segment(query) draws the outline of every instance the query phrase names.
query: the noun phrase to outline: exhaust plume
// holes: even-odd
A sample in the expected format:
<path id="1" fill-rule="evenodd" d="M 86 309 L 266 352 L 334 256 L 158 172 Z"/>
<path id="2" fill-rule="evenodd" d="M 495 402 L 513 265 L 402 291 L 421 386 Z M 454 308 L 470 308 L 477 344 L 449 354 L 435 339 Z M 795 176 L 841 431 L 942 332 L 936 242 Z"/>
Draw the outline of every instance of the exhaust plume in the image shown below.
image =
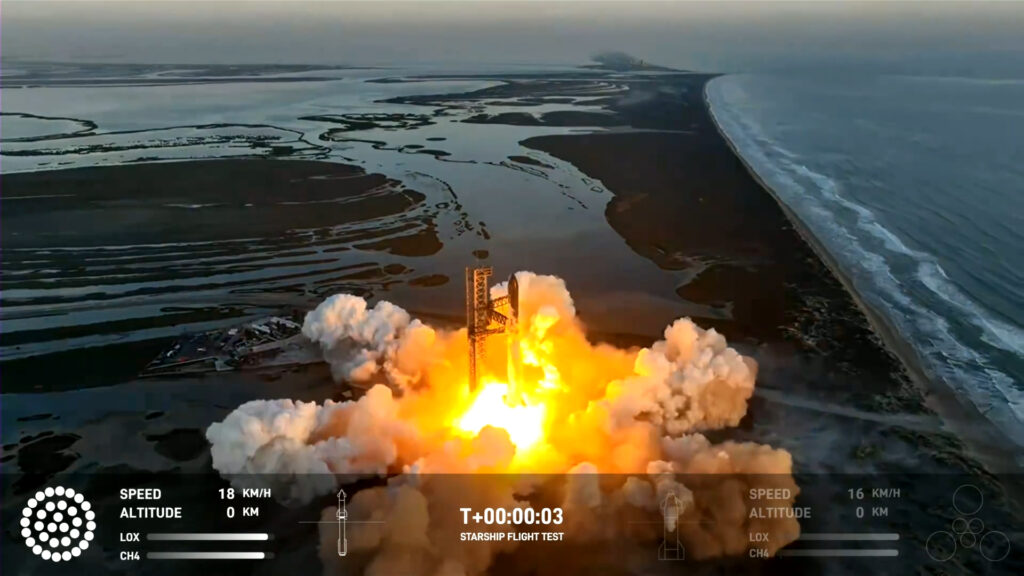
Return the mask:
<path id="1" fill-rule="evenodd" d="M 745 415 L 757 372 L 756 363 L 728 346 L 724 337 L 684 319 L 675 320 L 652 347 L 628 350 L 589 342 L 563 279 L 519 271 L 518 369 L 511 371 L 506 354 L 487 354 L 477 391 L 468 391 L 466 330 L 433 329 L 387 301 L 369 307 L 364 299 L 348 295 L 333 295 L 306 316 L 302 332 L 321 347 L 337 381 L 376 382 L 359 400 L 319 405 L 288 400 L 249 401 L 207 431 L 215 468 L 226 476 L 245 474 L 248 482 L 272 472 L 291 498 L 302 502 L 335 490 L 341 476 L 387 476 L 387 486 L 361 490 L 349 500 L 349 518 L 376 521 L 349 532 L 350 552 L 343 565 L 370 574 L 480 574 L 487 570 L 496 554 L 517 548 L 517 563 L 536 556 L 536 566 L 558 566 L 535 549 L 510 542 L 459 542 L 464 525 L 459 508 L 511 508 L 539 501 L 563 508 L 565 540 L 577 543 L 602 542 L 604 553 L 615 554 L 609 543 L 660 539 L 662 503 L 671 495 L 680 512 L 678 532 L 693 559 L 746 553 L 749 531 L 769 532 L 770 553 L 796 539 L 800 530 L 794 517 L 751 518 L 750 487 L 786 488 L 787 499 L 756 504 L 790 508 L 799 490 L 792 478 L 792 459 L 786 451 L 752 443 L 711 443 L 701 432 L 737 425 Z M 340 571 L 332 524 L 321 524 L 322 556 L 328 572 Z M 494 298 L 508 293 L 506 284 L 492 287 Z M 334 521 L 334 507 L 323 510 L 324 522 Z M 504 351 L 504 336 L 497 336 L 492 348 Z"/>

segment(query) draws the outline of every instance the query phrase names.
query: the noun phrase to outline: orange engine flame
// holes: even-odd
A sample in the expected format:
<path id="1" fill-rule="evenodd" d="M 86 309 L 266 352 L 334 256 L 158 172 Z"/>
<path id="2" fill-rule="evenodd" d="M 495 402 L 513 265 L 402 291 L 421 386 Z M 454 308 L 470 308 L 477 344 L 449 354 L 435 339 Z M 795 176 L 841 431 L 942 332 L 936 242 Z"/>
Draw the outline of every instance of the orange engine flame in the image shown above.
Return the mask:
<path id="1" fill-rule="evenodd" d="M 506 430 L 518 452 L 527 452 L 545 437 L 544 424 L 545 408 L 544 404 L 530 405 L 522 404 L 516 405 L 510 397 L 508 384 L 499 382 L 488 382 L 483 384 L 470 405 L 457 420 L 456 425 L 458 429 L 470 435 L 475 435 L 486 426 L 490 426 Z"/>

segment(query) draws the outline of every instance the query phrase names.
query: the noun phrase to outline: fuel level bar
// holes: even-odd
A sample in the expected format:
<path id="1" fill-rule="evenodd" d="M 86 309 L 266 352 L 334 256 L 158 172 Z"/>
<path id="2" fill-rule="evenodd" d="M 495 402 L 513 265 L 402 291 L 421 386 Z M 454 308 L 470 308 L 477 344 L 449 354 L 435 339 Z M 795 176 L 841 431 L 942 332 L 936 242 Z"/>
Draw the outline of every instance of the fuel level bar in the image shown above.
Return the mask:
<path id="1" fill-rule="evenodd" d="M 146 540 L 153 541 L 266 541 L 271 539 L 270 534 L 264 533 L 149 533 Z"/>
<path id="2" fill-rule="evenodd" d="M 784 557 L 898 557 L 900 552 L 896 549 L 799 549 L 791 550 L 783 549 L 778 552 L 778 555 Z"/>
<path id="3" fill-rule="evenodd" d="M 899 533 L 804 533 L 799 536 L 798 540 L 803 541 L 896 541 L 900 539 Z"/>
<path id="4" fill-rule="evenodd" d="M 147 552 L 146 558 L 156 560 L 262 560 L 271 557 L 271 555 L 263 552 Z"/>

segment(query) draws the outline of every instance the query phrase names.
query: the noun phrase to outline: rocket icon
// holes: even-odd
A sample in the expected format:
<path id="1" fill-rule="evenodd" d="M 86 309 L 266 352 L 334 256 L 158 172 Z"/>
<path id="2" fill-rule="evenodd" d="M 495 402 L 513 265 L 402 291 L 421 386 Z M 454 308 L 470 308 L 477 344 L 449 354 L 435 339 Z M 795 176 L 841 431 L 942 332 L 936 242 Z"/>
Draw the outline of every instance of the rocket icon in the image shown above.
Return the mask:
<path id="1" fill-rule="evenodd" d="M 669 493 L 662 503 L 661 509 L 663 517 L 663 541 L 659 548 L 659 560 L 685 560 L 685 549 L 680 541 L 678 528 L 679 524 L 679 518 L 684 508 L 675 493 Z"/>
<path id="2" fill-rule="evenodd" d="M 347 538 L 346 525 L 347 523 L 346 494 L 343 489 L 339 489 L 338 496 L 338 508 L 336 514 L 338 522 L 338 527 L 339 531 L 338 538 L 338 554 L 341 558 L 347 555 Z"/>

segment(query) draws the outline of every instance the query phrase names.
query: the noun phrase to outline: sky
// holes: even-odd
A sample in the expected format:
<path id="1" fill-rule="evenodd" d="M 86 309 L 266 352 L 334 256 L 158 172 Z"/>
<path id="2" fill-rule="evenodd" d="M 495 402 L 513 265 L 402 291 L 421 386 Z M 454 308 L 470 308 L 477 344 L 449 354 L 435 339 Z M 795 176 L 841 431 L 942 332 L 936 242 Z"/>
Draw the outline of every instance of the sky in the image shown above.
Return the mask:
<path id="1" fill-rule="evenodd" d="M 386 65 L 425 63 L 476 63 L 579 64 L 600 51 L 625 51 L 651 62 L 689 69 L 728 72 L 817 67 L 843 70 L 851 67 L 912 68 L 923 73 L 963 74 L 983 72 L 995 76 L 1024 75 L 1024 2 L 689 2 L 510 2 L 360 1 L 309 2 L 304 0 L 246 1 L 130 0 L 4 0 L 0 15 L 3 60 L 85 61 L 151 63 L 280 63 Z"/>

